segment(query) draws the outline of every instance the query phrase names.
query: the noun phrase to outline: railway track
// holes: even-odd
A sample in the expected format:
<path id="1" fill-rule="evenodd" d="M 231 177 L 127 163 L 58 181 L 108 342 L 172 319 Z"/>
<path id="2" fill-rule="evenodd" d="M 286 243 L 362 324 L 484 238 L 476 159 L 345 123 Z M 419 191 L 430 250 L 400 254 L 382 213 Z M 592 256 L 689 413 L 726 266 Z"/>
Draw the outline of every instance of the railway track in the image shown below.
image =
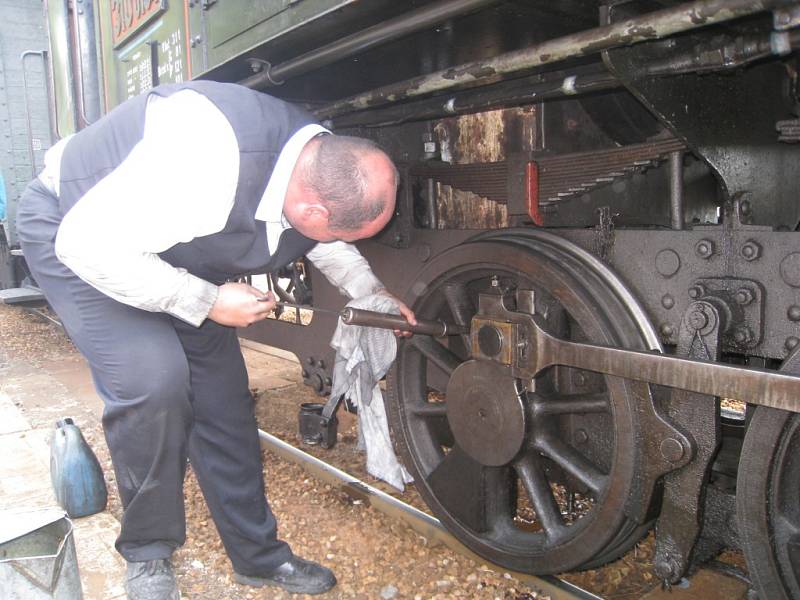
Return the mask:
<path id="1" fill-rule="evenodd" d="M 443 544 L 453 550 L 480 563 L 485 563 L 484 559 L 475 554 L 444 529 L 439 520 L 327 463 L 260 429 L 259 434 L 262 446 L 282 459 L 300 466 L 313 477 L 340 490 L 354 499 L 359 500 L 392 518 L 401 521 L 426 538 L 429 542 Z M 511 575 L 523 582 L 539 595 L 548 596 L 553 600 L 602 600 L 602 598 L 568 582 L 553 576 L 535 576 L 519 572 L 510 571 Z"/>
<path id="2" fill-rule="evenodd" d="M 403 522 L 432 544 L 441 544 L 462 555 L 483 564 L 488 562 L 470 550 L 449 533 L 436 518 L 368 484 L 354 476 L 298 448 L 263 430 L 259 430 L 261 446 L 283 460 L 298 465 L 314 478 L 372 507 L 391 518 Z M 681 600 L 685 599 L 720 600 L 735 600 L 749 598 L 746 584 L 741 581 L 741 573 L 729 573 L 731 567 L 722 563 L 715 567 L 711 568 L 702 568 L 676 586 L 665 589 L 657 587 L 639 597 L 648 600 Z M 529 591 L 539 596 L 549 597 L 553 600 L 604 600 L 600 596 L 556 576 L 537 576 L 497 567 L 503 573 L 508 573 L 529 587 Z"/>

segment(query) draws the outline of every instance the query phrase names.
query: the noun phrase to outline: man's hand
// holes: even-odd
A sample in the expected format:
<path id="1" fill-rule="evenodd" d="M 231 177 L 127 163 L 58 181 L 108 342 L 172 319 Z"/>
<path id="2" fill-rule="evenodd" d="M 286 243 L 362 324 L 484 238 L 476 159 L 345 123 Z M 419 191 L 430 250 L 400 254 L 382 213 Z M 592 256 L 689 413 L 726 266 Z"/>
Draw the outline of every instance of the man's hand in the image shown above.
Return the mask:
<path id="1" fill-rule="evenodd" d="M 244 327 L 266 318 L 275 307 L 276 300 L 272 292 L 263 292 L 245 283 L 226 283 L 220 286 L 217 299 L 209 312 L 208 317 L 219 324 L 236 327 Z"/>
<path id="2" fill-rule="evenodd" d="M 403 302 L 385 289 L 382 289 L 374 293 L 379 293 L 391 298 L 393 302 L 397 305 L 401 315 L 412 325 L 416 325 L 417 323 L 414 312 Z M 399 337 L 409 337 L 413 336 L 413 333 L 408 331 L 394 330 L 395 335 Z"/>

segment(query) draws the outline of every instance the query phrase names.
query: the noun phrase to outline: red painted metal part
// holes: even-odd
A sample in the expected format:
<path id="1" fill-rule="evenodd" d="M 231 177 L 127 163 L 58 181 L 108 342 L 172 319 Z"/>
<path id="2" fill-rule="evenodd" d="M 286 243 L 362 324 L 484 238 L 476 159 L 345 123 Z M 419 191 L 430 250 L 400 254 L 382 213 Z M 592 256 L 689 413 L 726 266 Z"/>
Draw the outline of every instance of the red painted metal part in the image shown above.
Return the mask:
<path id="1" fill-rule="evenodd" d="M 537 163 L 533 161 L 527 163 L 525 173 L 526 202 L 528 213 L 534 223 L 538 226 L 542 226 L 543 222 L 539 207 L 539 172 Z"/>

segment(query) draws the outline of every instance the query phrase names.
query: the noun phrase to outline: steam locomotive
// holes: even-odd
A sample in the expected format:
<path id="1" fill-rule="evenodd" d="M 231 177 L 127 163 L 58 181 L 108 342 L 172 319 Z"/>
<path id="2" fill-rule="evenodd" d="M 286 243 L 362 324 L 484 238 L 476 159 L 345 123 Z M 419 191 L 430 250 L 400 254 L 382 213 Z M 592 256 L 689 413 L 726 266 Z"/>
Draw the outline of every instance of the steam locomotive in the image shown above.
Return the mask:
<path id="1" fill-rule="evenodd" d="M 387 287 L 400 293 L 420 316 L 457 324 L 461 333 L 441 339 L 419 335 L 402 342 L 388 381 L 388 412 L 399 449 L 431 511 L 470 549 L 504 567 L 537 574 L 592 568 L 617 558 L 655 527 L 655 576 L 669 584 L 725 547 L 742 549 L 754 590 L 764 599 L 800 598 L 800 398 L 796 393 L 800 372 L 800 125 L 797 51 L 800 40 L 800 3 L 787 0 L 549 0 L 172 0 L 46 0 L 49 41 L 45 59 L 53 136 L 63 136 L 86 126 L 116 105 L 161 83 L 200 79 L 236 82 L 306 106 L 334 132 L 371 138 L 387 149 L 402 173 L 395 216 L 385 230 L 359 247 Z M 323 396 L 330 390 L 332 316 L 318 312 L 310 322 L 268 321 L 241 331 L 243 337 L 290 350 L 301 360 L 304 380 Z M 270 283 L 286 302 L 337 309 L 346 302 L 311 265 L 300 261 L 271 276 Z M 26 273 L 8 220 L 2 253 L 6 288 L 18 288 Z"/>

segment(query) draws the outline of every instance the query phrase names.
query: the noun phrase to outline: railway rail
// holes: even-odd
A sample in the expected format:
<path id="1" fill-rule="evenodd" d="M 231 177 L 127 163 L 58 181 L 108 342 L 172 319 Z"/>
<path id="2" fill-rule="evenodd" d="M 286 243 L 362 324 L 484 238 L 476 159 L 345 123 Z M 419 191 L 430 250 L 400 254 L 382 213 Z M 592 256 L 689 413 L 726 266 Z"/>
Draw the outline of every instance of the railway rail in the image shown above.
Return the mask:
<path id="1" fill-rule="evenodd" d="M 329 464 L 307 453 L 263 430 L 259 430 L 259 436 L 263 447 L 286 461 L 299 465 L 312 476 L 327 484 L 331 485 L 355 499 L 360 500 L 392 518 L 403 522 L 430 541 L 443 544 L 455 551 L 479 562 L 484 561 L 461 543 L 442 526 L 439 520 Z M 519 572 L 510 572 L 514 577 L 524 582 L 539 594 L 549 596 L 554 600 L 603 600 L 598 596 L 593 594 L 555 576 L 543 576 L 539 577 Z"/>
<path id="2" fill-rule="evenodd" d="M 462 555 L 481 563 L 485 560 L 474 553 L 444 528 L 438 519 L 330 464 L 261 429 L 259 435 L 262 447 L 283 460 L 299 466 L 314 478 L 337 489 L 355 500 L 359 500 L 391 518 L 402 522 L 433 544 L 442 544 Z M 535 576 L 526 573 L 501 569 L 527 585 L 531 592 L 556 600 L 602 600 L 602 597 L 556 576 Z M 730 600 L 730 585 L 726 585 L 721 578 L 731 579 L 723 571 L 729 567 L 720 563 L 718 569 L 702 571 L 699 580 L 703 590 L 702 597 L 706 600 Z M 656 600 L 661 597 L 661 590 L 656 589 L 645 596 Z M 686 591 L 691 585 L 685 579 L 675 591 Z M 672 594 L 669 589 L 663 594 Z M 713 589 L 712 595 L 706 595 Z"/>

